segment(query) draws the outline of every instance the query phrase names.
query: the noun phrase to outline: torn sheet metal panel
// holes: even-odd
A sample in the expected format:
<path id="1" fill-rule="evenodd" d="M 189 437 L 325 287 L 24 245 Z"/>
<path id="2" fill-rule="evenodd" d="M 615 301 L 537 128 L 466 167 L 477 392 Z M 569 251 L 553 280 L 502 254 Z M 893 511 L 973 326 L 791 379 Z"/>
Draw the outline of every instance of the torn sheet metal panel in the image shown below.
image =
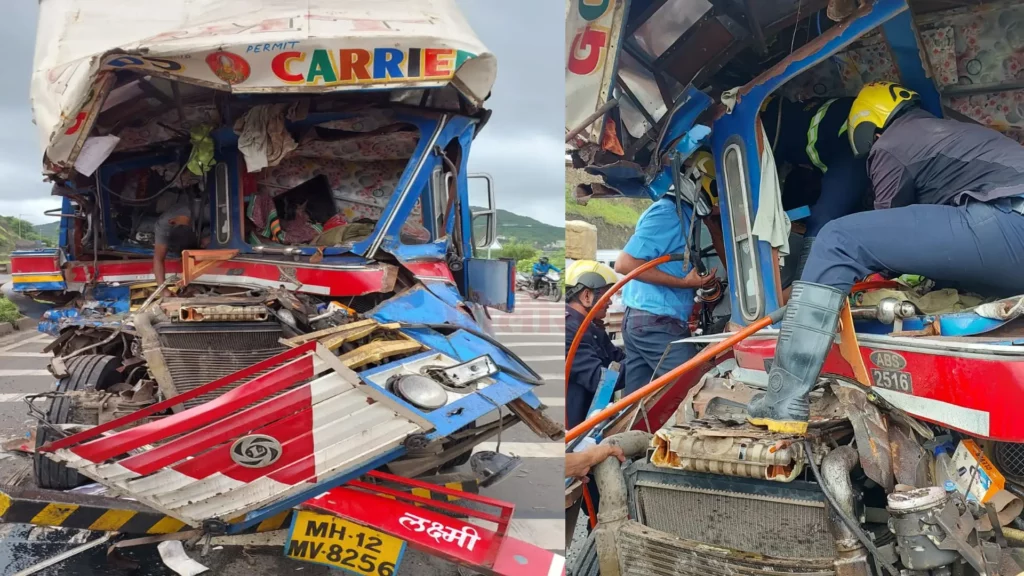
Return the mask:
<path id="1" fill-rule="evenodd" d="M 288 361 L 210 402 L 165 418 L 93 440 L 62 447 L 50 456 L 124 495 L 197 527 L 212 519 L 226 521 L 257 509 L 264 509 L 366 465 L 402 446 L 409 435 L 422 434 L 434 428 L 430 421 L 375 387 L 363 385 L 357 376 L 322 346 L 307 345 L 280 355 Z M 153 445 L 172 436 L 172 440 Z"/>

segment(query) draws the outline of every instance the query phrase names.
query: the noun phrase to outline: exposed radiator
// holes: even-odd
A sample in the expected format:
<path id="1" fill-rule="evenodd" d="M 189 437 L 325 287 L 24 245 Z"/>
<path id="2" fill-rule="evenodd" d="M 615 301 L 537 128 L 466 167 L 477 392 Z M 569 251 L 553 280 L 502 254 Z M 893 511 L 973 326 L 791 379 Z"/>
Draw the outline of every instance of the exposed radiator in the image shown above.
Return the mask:
<path id="1" fill-rule="evenodd" d="M 783 484 L 773 482 L 685 472 L 655 468 L 648 464 L 631 477 L 637 518 L 644 525 L 686 540 L 779 559 L 806 561 L 817 559 L 829 564 L 836 554 L 834 542 L 829 530 L 828 517 L 823 496 L 814 484 L 799 482 Z"/>
<path id="2" fill-rule="evenodd" d="M 687 541 L 645 526 L 633 521 L 627 521 L 616 534 L 622 576 L 763 576 L 768 573 L 777 576 L 834 576 L 831 559 L 802 560 L 769 558 L 716 549 L 699 542 Z M 697 520 L 694 525 L 701 526 Z"/>
<path id="3" fill-rule="evenodd" d="M 278 341 L 281 337 L 281 326 L 275 322 L 221 323 L 210 322 L 181 324 L 163 323 L 154 326 L 159 335 L 164 356 L 178 394 L 183 393 L 272 357 L 285 349 Z M 185 403 L 187 409 L 210 400 L 260 375 L 255 373 L 249 377 Z"/>

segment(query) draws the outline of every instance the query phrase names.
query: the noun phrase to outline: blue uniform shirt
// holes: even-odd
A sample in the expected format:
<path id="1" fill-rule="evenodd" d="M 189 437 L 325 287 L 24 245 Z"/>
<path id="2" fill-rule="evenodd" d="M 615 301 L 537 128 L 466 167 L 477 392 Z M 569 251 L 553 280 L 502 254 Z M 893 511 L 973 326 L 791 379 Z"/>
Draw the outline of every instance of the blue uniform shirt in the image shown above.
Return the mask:
<path id="1" fill-rule="evenodd" d="M 683 204 L 683 223 L 679 219 L 674 198 L 667 195 L 656 202 L 643 213 L 638 221 L 633 235 L 623 250 L 634 258 L 646 261 L 668 254 L 681 254 L 687 249 L 686 237 L 689 232 L 692 210 L 687 204 Z M 623 303 L 629 307 L 657 315 L 674 317 L 685 321 L 689 318 L 694 302 L 696 290 L 665 287 L 640 281 L 633 281 L 626 284 L 623 290 Z M 657 269 L 674 276 L 685 277 L 690 269 L 684 270 L 682 261 L 661 264 Z"/>
<path id="2" fill-rule="evenodd" d="M 540 264 L 542 263 L 538 262 L 533 265 L 532 270 L 534 276 L 540 276 L 546 274 L 550 270 L 554 270 L 561 273 L 561 270 L 554 266 L 549 263 L 545 264 Z"/>

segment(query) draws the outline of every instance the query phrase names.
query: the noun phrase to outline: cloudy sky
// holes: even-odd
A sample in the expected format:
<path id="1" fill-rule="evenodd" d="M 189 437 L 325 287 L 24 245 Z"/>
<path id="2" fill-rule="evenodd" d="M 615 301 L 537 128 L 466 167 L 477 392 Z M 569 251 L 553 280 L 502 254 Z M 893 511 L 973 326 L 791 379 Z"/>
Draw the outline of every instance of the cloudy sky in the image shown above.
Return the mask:
<path id="1" fill-rule="evenodd" d="M 498 78 L 488 106 L 494 111 L 492 118 L 475 143 L 470 158 L 470 170 L 489 173 L 494 177 L 498 206 L 552 224 L 563 225 L 563 99 L 564 3 L 550 0 L 519 0 L 511 3 L 492 0 L 456 0 L 479 37 L 498 58 Z M 0 20 L 0 36 L 6 41 L 5 82 L 0 91 L 0 214 L 20 216 L 37 224 L 53 220 L 44 216 L 42 211 L 60 206 L 59 202 L 49 196 L 50 186 L 42 182 L 40 147 L 30 111 L 29 91 L 38 5 L 34 0 L 6 1 L 4 15 Z"/>

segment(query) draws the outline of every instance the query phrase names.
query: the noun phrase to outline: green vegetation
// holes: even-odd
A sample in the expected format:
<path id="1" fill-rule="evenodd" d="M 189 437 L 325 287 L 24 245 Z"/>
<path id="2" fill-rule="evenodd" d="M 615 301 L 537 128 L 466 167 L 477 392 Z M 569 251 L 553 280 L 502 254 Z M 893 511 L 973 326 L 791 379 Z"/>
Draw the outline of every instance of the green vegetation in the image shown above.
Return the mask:
<path id="1" fill-rule="evenodd" d="M 0 297 L 0 323 L 12 323 L 17 321 L 20 316 L 20 314 L 14 303 L 4 298 Z"/>
<path id="2" fill-rule="evenodd" d="M 60 221 L 57 221 L 44 224 L 34 226 L 35 232 L 45 239 L 48 239 L 56 245 L 59 239 L 60 225 Z"/>
<path id="3" fill-rule="evenodd" d="M 526 243 L 514 238 L 504 242 L 501 250 L 492 252 L 492 257 L 497 258 L 509 258 L 515 260 L 517 263 L 522 260 L 536 259 L 540 251 L 531 244 Z"/>
<path id="4" fill-rule="evenodd" d="M 18 242 L 24 241 L 33 242 L 38 241 L 51 248 L 56 245 L 56 237 L 48 237 L 49 229 L 45 234 L 41 234 L 34 225 L 27 221 L 11 216 L 0 216 L 0 260 L 7 260 L 10 253 L 15 249 Z"/>
<path id="5" fill-rule="evenodd" d="M 598 229 L 598 249 L 621 249 L 629 239 L 641 214 L 652 203 L 648 200 L 636 199 L 598 199 L 589 201 L 586 206 L 578 204 L 572 195 L 572 185 L 567 185 L 565 191 L 565 204 L 566 220 L 582 220 L 595 225 Z"/>
<path id="6" fill-rule="evenodd" d="M 586 206 L 578 204 L 572 196 L 571 187 L 567 185 L 565 191 L 565 201 L 567 220 L 569 215 L 579 216 L 583 219 L 594 218 L 599 218 L 609 225 L 630 228 L 634 227 L 642 212 L 650 205 L 649 201 L 633 199 L 605 199 L 591 200 Z"/>

